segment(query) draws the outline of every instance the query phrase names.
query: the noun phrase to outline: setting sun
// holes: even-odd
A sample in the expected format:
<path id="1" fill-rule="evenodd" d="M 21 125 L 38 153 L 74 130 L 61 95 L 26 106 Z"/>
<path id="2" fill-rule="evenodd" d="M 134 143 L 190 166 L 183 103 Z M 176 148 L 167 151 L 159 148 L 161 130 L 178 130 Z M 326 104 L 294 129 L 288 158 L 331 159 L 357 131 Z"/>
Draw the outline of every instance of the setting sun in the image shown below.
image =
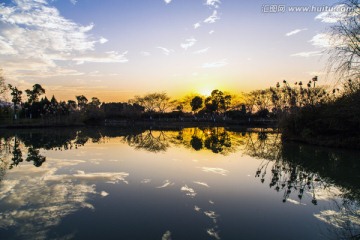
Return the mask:
<path id="1" fill-rule="evenodd" d="M 200 89 L 199 92 L 200 94 L 206 96 L 210 96 L 212 91 L 212 89 L 208 88 L 202 88 L 204 89 Z"/>

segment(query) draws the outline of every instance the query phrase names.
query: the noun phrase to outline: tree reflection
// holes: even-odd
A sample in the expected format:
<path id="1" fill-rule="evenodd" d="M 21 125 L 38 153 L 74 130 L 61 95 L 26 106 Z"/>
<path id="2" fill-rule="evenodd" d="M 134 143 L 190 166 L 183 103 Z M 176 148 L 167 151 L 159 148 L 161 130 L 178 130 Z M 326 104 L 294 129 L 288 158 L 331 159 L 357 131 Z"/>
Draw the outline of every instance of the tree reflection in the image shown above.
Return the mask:
<path id="1" fill-rule="evenodd" d="M 196 136 L 192 136 L 191 139 L 190 143 L 192 148 L 197 151 L 201 150 L 203 147 L 203 143 L 202 139 Z"/>
<path id="2" fill-rule="evenodd" d="M 37 167 L 39 167 L 46 161 L 46 157 L 43 156 L 39 154 L 39 150 L 34 148 L 28 148 L 28 155 L 26 161 L 29 162 L 33 162 L 33 165 Z"/>
<path id="3" fill-rule="evenodd" d="M 196 151 L 205 150 L 210 150 L 211 152 L 226 155 L 231 152 L 235 152 L 240 145 L 237 140 L 238 140 L 236 134 L 232 132 L 227 131 L 224 127 L 213 127 L 211 128 L 196 128 L 184 129 L 180 131 L 178 136 L 181 136 L 181 138 L 177 137 L 174 142 L 174 144 L 182 145 L 186 147 L 190 148 Z"/>
<path id="4" fill-rule="evenodd" d="M 255 129 L 251 132 L 231 131 L 223 127 L 201 127 L 197 128 L 187 128 L 168 131 L 148 129 L 123 129 L 119 128 L 77 129 L 31 130 L 18 130 L 14 132 L 1 132 L 1 151 L 0 180 L 5 174 L 6 170 L 14 168 L 26 162 L 32 163 L 36 167 L 41 167 L 47 159 L 41 153 L 41 149 L 48 150 L 67 150 L 93 143 L 103 143 L 109 138 L 119 138 L 123 142 L 136 149 L 140 149 L 155 153 L 167 151 L 171 146 L 180 146 L 196 151 L 205 151 L 225 155 L 240 150 L 242 153 L 262 160 L 255 172 L 255 176 L 261 183 L 269 185 L 271 191 L 279 192 L 279 201 L 301 203 L 308 201 L 315 205 L 320 204 L 324 197 L 324 193 L 331 195 L 325 200 L 334 199 L 335 211 L 323 211 L 316 217 L 335 226 L 341 226 L 336 228 L 339 238 L 359 238 L 359 219 L 360 183 L 359 178 L 360 166 L 358 162 L 358 155 L 348 151 L 341 151 L 298 144 L 281 143 L 281 134 L 275 132 L 271 129 Z M 332 191 L 336 188 L 341 190 L 340 193 Z"/>
<path id="5" fill-rule="evenodd" d="M 130 146 L 135 148 L 136 149 L 144 149 L 150 152 L 158 152 L 165 151 L 169 148 L 170 144 L 170 139 L 166 134 L 164 131 L 157 131 L 147 130 L 139 134 L 130 134 L 124 137 L 124 141 Z"/>
<path id="6" fill-rule="evenodd" d="M 336 234 L 339 239 L 360 239 L 360 181 L 358 181 L 360 169 L 357 156 L 350 152 L 344 152 L 340 150 L 328 149 L 294 143 L 282 143 L 279 137 L 275 134 L 268 134 L 265 138 L 263 132 L 256 135 L 248 133 L 244 151 L 251 156 L 263 159 L 256 171 L 255 177 L 260 179 L 263 184 L 266 180 L 267 175 L 269 178 L 269 187 L 282 194 L 282 202 L 290 201 L 298 204 L 302 202 L 305 198 L 314 205 L 319 204 L 319 200 L 332 200 L 334 210 L 321 211 L 320 214 L 315 214 L 315 217 L 333 226 L 329 229 L 332 235 Z"/>
<path id="7" fill-rule="evenodd" d="M 22 153 L 22 151 L 20 149 L 20 143 L 16 137 L 14 137 L 14 143 L 12 151 L 11 165 L 10 163 L 9 169 L 13 169 L 11 168 L 18 166 L 19 163 L 23 162 Z"/>
<path id="8" fill-rule="evenodd" d="M 15 135 L 14 140 L 14 144 L 12 148 L 11 155 L 12 153 L 11 162 L 9 166 L 9 170 L 17 166 L 22 162 L 23 162 L 23 155 L 22 151 L 24 150 L 21 147 L 21 143 Z M 33 162 L 33 166 L 39 167 L 46 161 L 46 157 L 42 156 L 39 152 L 39 150 L 33 147 L 26 148 L 25 146 L 25 151 L 26 149 L 27 151 L 27 156 L 26 161 L 29 162 Z"/>

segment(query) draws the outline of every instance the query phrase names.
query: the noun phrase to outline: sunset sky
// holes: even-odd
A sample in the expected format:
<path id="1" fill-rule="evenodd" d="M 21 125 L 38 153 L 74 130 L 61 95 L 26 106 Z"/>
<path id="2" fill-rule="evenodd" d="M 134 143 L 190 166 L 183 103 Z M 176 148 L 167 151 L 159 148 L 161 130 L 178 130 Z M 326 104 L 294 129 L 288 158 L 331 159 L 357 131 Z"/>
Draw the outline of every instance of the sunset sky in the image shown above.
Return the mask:
<path id="1" fill-rule="evenodd" d="M 324 70 L 326 56 L 321 54 L 327 44 L 325 32 L 336 20 L 336 13 L 318 11 L 319 9 L 308 12 L 291 12 L 289 8 L 293 6 L 332 6 L 336 1 L 327 0 L 305 1 L 294 0 L 286 1 L 284 12 L 269 13 L 269 5 L 282 3 L 278 1 L 202 0 L 36 0 L 18 0 L 8 1 L 0 0 L 0 66 L 7 81 L 23 89 L 29 88 L 35 83 L 40 83 L 47 91 L 48 96 L 54 94 L 59 100 L 75 99 L 75 95 L 83 94 L 89 98 L 96 96 L 103 101 L 124 101 L 138 94 L 166 91 L 170 96 L 179 97 L 191 93 L 206 93 L 215 88 L 234 93 L 269 87 L 284 79 L 291 81 L 309 80 L 316 74 L 325 81 Z"/>

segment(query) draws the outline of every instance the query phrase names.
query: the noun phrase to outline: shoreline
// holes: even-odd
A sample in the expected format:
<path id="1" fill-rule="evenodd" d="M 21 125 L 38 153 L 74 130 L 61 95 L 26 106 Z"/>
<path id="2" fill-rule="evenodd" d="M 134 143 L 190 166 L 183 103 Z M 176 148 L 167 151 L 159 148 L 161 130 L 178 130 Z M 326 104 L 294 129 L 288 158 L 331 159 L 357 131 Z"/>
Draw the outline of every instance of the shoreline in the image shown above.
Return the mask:
<path id="1" fill-rule="evenodd" d="M 250 123 L 245 120 L 239 120 L 207 121 L 187 121 L 186 119 L 182 121 L 177 121 L 162 119 L 156 119 L 152 120 L 106 120 L 102 122 L 84 124 L 86 123 L 54 123 L 34 121 L 33 122 L 5 124 L 0 124 L 0 129 L 7 130 L 27 129 L 76 128 L 117 128 L 138 129 L 165 130 L 179 130 L 185 128 L 225 127 L 230 131 L 257 132 L 271 133 L 278 132 L 282 133 L 282 142 L 290 142 L 301 143 L 309 145 L 333 148 L 359 150 L 360 148 L 360 138 L 357 136 L 344 136 L 340 135 L 324 137 L 325 136 L 319 136 L 308 139 L 301 136 L 297 136 L 290 133 L 283 132 L 278 125 L 278 121 L 274 120 L 252 120 Z"/>

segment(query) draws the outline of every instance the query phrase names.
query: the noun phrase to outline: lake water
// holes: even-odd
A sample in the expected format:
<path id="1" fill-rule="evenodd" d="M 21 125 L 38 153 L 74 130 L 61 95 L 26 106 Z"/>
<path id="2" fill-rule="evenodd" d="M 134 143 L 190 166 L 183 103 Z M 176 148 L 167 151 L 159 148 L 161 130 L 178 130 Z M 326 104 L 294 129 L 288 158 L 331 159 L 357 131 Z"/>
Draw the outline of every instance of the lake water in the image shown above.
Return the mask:
<path id="1" fill-rule="evenodd" d="M 279 134 L 262 129 L 246 132 L 222 128 L 189 128 L 178 130 L 162 130 L 108 128 L 94 129 L 55 129 L 1 131 L 0 202 L 0 239 L 156 239 L 160 240 L 195 239 L 360 239 L 360 212 L 359 208 L 360 190 L 360 151 L 336 150 L 292 143 L 282 144 Z"/>

